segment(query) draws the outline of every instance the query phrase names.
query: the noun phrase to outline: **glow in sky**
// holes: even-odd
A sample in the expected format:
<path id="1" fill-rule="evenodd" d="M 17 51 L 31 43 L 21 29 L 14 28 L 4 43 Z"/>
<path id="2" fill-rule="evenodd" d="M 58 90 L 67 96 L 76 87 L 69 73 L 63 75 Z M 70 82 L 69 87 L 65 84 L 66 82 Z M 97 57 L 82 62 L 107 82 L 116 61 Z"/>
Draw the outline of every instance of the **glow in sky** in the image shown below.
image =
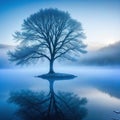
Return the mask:
<path id="1" fill-rule="evenodd" d="M 73 18 L 82 23 L 83 28 L 85 33 L 86 33 L 87 38 L 85 41 L 88 45 L 88 49 L 93 50 L 108 45 L 117 41 L 120 40 L 120 29 L 119 31 L 120 23 L 120 14 L 119 16 L 120 8 L 120 0 L 0 0 L 0 16 L 1 14 L 0 21 L 0 43 L 5 44 L 16 44 L 12 36 L 16 30 L 20 30 L 22 24 L 24 19 L 25 19 L 30 16 L 29 15 L 34 13 L 38 11 L 39 9 L 44 8 L 57 8 L 61 10 L 67 11 L 71 14 L 72 18 Z"/>

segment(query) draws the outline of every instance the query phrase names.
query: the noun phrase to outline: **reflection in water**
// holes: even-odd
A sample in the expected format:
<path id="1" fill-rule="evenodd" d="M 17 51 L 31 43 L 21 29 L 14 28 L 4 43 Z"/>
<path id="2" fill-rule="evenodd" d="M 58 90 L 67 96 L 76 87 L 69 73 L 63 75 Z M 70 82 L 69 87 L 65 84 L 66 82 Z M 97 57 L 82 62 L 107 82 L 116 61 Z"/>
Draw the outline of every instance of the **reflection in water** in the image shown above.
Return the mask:
<path id="1" fill-rule="evenodd" d="M 19 106 L 19 107 L 16 113 L 17 116 L 23 120 L 82 120 L 87 114 L 87 109 L 83 106 L 87 103 L 87 99 L 85 98 L 80 98 L 76 95 L 72 93 L 64 92 L 59 92 L 55 93 L 53 87 L 55 80 L 48 80 L 49 82 L 49 86 L 50 90 L 48 95 L 44 92 L 35 92 L 28 90 L 25 91 L 23 90 L 19 92 L 17 92 L 11 93 L 9 100 L 9 102 L 14 103 Z"/>

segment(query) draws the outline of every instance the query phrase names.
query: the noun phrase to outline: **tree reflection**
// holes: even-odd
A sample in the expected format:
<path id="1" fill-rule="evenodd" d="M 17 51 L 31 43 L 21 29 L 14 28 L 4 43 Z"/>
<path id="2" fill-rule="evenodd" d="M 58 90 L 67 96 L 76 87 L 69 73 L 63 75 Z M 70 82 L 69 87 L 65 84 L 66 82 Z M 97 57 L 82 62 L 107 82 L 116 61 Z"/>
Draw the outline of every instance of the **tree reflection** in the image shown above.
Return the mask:
<path id="1" fill-rule="evenodd" d="M 35 92 L 28 90 L 23 90 L 19 92 L 14 92 L 10 94 L 9 102 L 12 103 L 14 103 L 19 106 L 18 111 L 17 109 L 16 115 L 23 120 L 82 120 L 87 114 L 87 109 L 83 106 L 87 103 L 87 99 L 85 98 L 80 98 L 76 95 L 73 93 L 63 92 L 59 92 L 55 93 L 54 91 L 54 87 L 53 87 L 55 80 L 48 80 L 49 82 L 49 89 L 50 87 L 49 94 L 48 94 L 45 92 Z"/>

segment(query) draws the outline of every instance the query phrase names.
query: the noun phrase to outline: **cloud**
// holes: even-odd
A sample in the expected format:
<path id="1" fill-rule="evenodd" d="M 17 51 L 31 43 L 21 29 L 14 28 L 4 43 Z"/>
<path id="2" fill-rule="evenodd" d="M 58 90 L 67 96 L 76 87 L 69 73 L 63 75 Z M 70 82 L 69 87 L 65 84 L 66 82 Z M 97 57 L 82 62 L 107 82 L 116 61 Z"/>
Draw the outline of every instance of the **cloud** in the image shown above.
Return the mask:
<path id="1" fill-rule="evenodd" d="M 6 49 L 13 48 L 13 46 L 12 45 L 0 44 L 0 49 Z"/>
<path id="2" fill-rule="evenodd" d="M 120 65 L 120 41 L 119 41 L 115 43 L 100 49 L 96 51 L 92 52 L 89 53 L 84 56 L 83 57 L 80 62 L 80 63 L 88 65 Z"/>

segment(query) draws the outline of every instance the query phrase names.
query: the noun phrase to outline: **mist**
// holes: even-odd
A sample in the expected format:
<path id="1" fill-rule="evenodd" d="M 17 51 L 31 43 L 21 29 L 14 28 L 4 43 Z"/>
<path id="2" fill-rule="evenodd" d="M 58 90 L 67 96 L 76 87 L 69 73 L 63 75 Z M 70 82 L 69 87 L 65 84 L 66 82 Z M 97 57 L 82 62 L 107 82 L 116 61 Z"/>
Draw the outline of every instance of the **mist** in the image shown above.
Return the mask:
<path id="1" fill-rule="evenodd" d="M 83 55 L 82 54 L 80 58 L 78 58 L 80 59 L 76 61 L 62 60 L 62 59 L 58 61 L 55 61 L 55 67 L 58 68 L 62 66 L 70 67 L 75 66 L 79 66 L 77 65 L 82 66 L 119 66 L 120 64 L 120 41 L 119 41 L 115 43 L 114 43 L 95 51 L 88 51 L 88 53 Z M 0 69 L 7 68 L 35 68 L 39 69 L 39 64 L 42 68 L 43 69 L 47 69 L 49 66 L 49 64 L 47 60 L 44 61 L 44 60 L 36 62 L 37 63 L 29 65 L 21 66 L 17 66 L 12 62 L 9 61 L 9 58 L 7 54 L 8 52 L 9 51 L 14 49 L 14 46 L 7 45 L 1 44 L 0 45 Z"/>
<path id="2" fill-rule="evenodd" d="M 104 66 L 102 65 L 107 66 L 120 65 L 120 49 L 119 51 L 120 47 L 120 41 L 117 42 L 113 44 L 111 44 L 107 46 L 95 51 L 89 52 L 81 58 L 80 62 L 79 63 L 83 65 L 91 65 Z"/>

